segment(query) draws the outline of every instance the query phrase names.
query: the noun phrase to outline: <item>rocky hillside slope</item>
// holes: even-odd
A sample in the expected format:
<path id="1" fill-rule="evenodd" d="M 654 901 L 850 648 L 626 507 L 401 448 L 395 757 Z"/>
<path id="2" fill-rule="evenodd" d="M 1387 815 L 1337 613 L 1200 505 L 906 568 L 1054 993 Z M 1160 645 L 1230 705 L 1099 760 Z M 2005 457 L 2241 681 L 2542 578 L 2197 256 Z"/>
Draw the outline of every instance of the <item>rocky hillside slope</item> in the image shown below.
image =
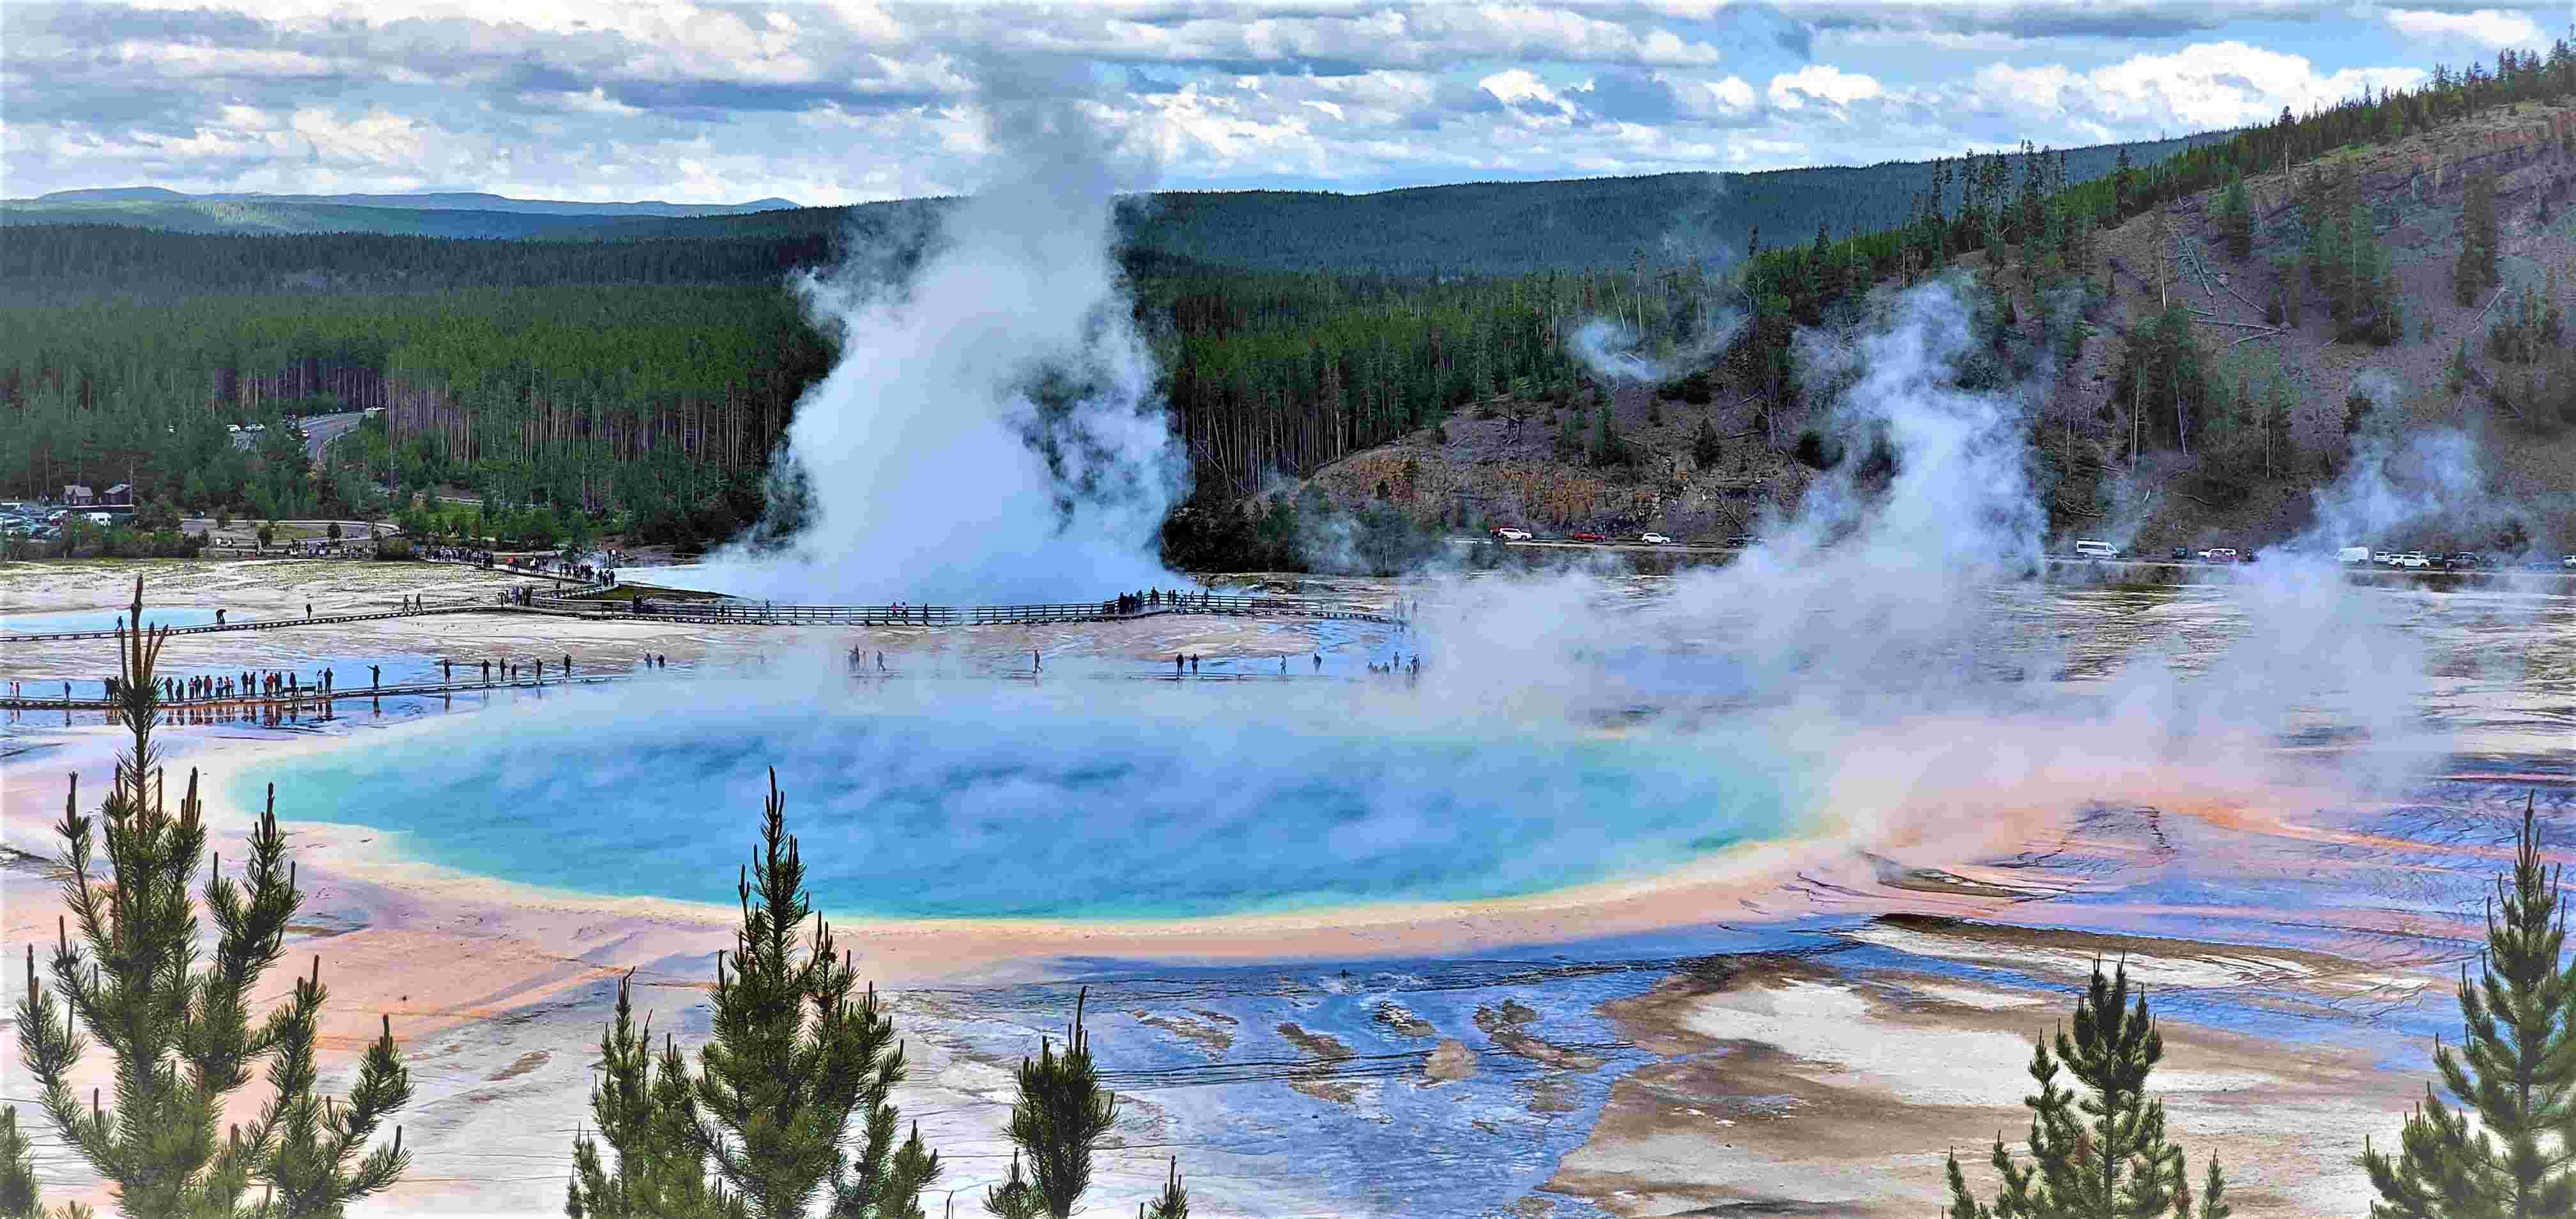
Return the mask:
<path id="1" fill-rule="evenodd" d="M 2217 224 L 2218 191 L 2191 198 L 2100 235 L 2108 297 L 2089 341 L 2033 409 L 2032 434 L 2059 539 L 2101 536 L 2149 553 L 2173 546 L 2265 546 L 2312 529 L 2320 490 L 2354 478 L 2355 451 L 2400 450 L 2389 466 L 2396 495 L 2416 495 L 2413 483 L 2472 482 L 2479 511 L 2439 513 L 2379 537 L 2329 540 L 2394 548 L 2493 549 L 2517 525 L 2530 553 L 2576 549 L 2576 428 L 2500 405 L 2481 390 L 2491 292 L 2469 307 L 2454 305 L 2450 285 L 2466 180 L 2482 168 L 2497 171 L 2500 264 L 2508 296 L 2556 276 L 2563 297 L 2575 248 L 2576 106 L 2524 105 L 2386 145 L 2339 151 L 2317 168 L 2352 166 L 2401 289 L 2404 338 L 2388 348 L 2335 341 L 2324 305 L 2312 288 L 2299 326 L 2267 325 L 2264 307 L 2278 278 L 2272 259 L 2295 257 L 2306 238 L 2293 180 L 2311 169 L 2248 178 L 2257 222 L 2252 257 L 2228 260 Z M 1659 398 L 1656 386 L 1632 382 L 1606 386 L 1613 425 L 1637 459 L 1598 469 L 1560 444 L 1561 431 L 1582 402 L 1512 395 L 1473 405 L 1434 427 L 1332 464 L 1307 480 L 1346 509 L 1383 501 L 1428 524 L 1513 523 L 1544 530 L 1657 531 L 1692 540 L 1722 540 L 1797 502 L 1812 475 L 1792 454 L 1808 416 L 1769 411 L 1756 390 L 1719 377 L 1706 405 Z M 2147 451 L 2131 462 L 2128 416 L 2110 389 L 2124 334 L 2154 318 L 2169 301 L 2192 310 L 2196 339 L 2230 381 L 2284 378 L 2296 393 L 2271 471 L 2217 470 L 2197 457 Z M 2429 469 L 2409 445 L 2449 431 L 2464 439 L 2443 453 L 2473 455 L 2474 468 Z M 2024 333 L 2038 334 L 2041 302 L 2009 271 L 1999 285 L 2016 296 Z M 2465 340 L 2476 372 L 2455 393 L 2445 367 Z M 2356 435 L 2346 433 L 2347 402 L 2357 393 L 2379 402 Z M 1714 461 L 1697 460 L 1692 443 L 1705 423 L 1720 439 Z"/>

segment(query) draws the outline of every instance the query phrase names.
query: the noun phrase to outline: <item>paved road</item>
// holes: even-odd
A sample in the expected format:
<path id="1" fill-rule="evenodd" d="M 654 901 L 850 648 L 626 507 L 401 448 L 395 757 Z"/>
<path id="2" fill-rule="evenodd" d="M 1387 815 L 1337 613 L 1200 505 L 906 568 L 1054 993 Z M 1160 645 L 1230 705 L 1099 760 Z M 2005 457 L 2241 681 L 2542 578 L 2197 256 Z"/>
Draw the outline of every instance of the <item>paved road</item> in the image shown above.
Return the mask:
<path id="1" fill-rule="evenodd" d="M 363 410 L 323 415 L 309 416 L 301 420 L 308 460 L 318 464 L 330 442 L 354 427 L 364 416 Z M 255 448 L 259 437 L 257 433 L 239 432 L 231 435 L 234 448 L 245 451 Z"/>
<path id="2" fill-rule="evenodd" d="M 302 421 L 308 459 L 317 464 L 321 462 L 325 450 L 332 440 L 355 427 L 364 416 L 362 410 L 327 415 L 309 416 Z"/>

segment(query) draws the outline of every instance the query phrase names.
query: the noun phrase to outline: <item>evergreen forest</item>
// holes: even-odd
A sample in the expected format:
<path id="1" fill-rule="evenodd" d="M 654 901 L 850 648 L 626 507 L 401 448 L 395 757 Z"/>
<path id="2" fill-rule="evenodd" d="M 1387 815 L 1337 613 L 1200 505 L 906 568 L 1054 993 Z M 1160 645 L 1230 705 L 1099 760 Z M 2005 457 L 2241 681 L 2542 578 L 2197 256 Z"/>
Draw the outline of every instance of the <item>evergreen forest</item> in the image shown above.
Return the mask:
<path id="1" fill-rule="evenodd" d="M 1797 419 L 1796 332 L 1852 314 L 1871 287 L 1934 274 L 1973 254 L 1983 282 L 2035 297 L 2097 301 L 2112 274 L 2096 242 L 2111 225 L 2210 190 L 2224 222 L 2243 225 L 2242 176 L 2304 167 L 2297 204 L 2308 239 L 2282 310 L 2331 309 L 2345 342 L 2395 343 L 2407 332 L 2368 204 L 2335 155 L 2528 101 L 2576 95 L 2576 52 L 2564 41 L 2433 76 L 2420 90 L 2375 92 L 2144 157 L 2023 147 L 1907 166 L 1728 177 L 1723 195 L 1689 175 L 1617 181 L 1478 185 L 1354 197 L 1265 193 L 1163 197 L 1154 236 L 1122 251 L 1137 320 L 1159 354 L 1174 428 L 1186 441 L 1197 493 L 1174 555 L 1211 563 L 1263 559 L 1237 507 L 1269 487 L 1503 395 L 1563 401 L 1595 388 L 1567 341 L 1583 324 L 1606 319 L 1704 399 L 1714 378 L 1776 418 Z M 108 223 L 42 223 L 13 203 L 0 281 L 0 494 L 27 497 L 128 482 L 166 508 L 269 519 L 393 515 L 429 493 L 482 500 L 486 520 L 517 519 L 539 541 L 615 531 L 636 542 L 709 546 L 760 518 L 767 463 L 804 390 L 833 364 L 833 338 L 809 323 L 788 281 L 909 233 L 939 201 L 697 217 L 616 216 L 632 238 L 465 238 L 384 233 L 195 233 Z M 2231 383 L 2179 315 L 2124 336 L 2115 381 L 2132 412 L 2131 448 L 2228 446 L 2269 459 L 2277 389 Z M 2559 374 L 2554 309 L 2507 309 L 2492 350 L 2514 368 L 2495 393 L 2549 406 L 2576 381 Z M 299 416 L 382 407 L 314 464 L 287 437 Z M 2464 243 L 2461 292 L 2486 292 L 2493 274 L 2473 231 Z M 2093 326 L 2091 310 L 2051 319 L 2042 345 L 2065 349 Z M 1819 442 L 1776 425 L 1766 442 L 1781 453 Z M 1818 214 L 1818 189 L 1850 205 Z"/>

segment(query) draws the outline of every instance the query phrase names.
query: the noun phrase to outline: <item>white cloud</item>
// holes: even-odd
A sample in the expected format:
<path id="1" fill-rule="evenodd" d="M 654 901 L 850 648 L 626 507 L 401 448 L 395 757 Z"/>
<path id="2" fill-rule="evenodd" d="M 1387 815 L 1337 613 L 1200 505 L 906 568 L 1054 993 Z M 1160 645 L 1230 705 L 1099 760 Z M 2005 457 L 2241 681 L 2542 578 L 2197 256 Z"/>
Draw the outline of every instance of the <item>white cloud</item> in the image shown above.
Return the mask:
<path id="1" fill-rule="evenodd" d="M 1774 106 L 1792 110 L 1801 108 L 1811 99 L 1845 108 L 1857 101 L 1878 97 L 1884 92 L 1880 82 L 1866 74 L 1850 73 L 1826 64 L 1812 64 L 1795 72 L 1774 75 L 1769 85 L 1768 98 Z"/>
<path id="2" fill-rule="evenodd" d="M 2102 131 L 2148 132 L 2230 128 L 2271 121 L 2285 107 L 2298 112 L 2355 96 L 2365 88 L 2412 87 L 2428 74 L 2415 68 L 2352 68 L 2321 74 L 2308 58 L 2230 42 L 2193 45 L 2173 54 L 2137 56 L 2081 74 L 2061 65 L 1991 65 L 1976 72 L 1967 91 L 1976 103 L 1996 113 L 2062 119 Z"/>
<path id="3" fill-rule="evenodd" d="M 1735 120 L 1750 116 L 1757 108 L 1757 99 L 1753 86 L 1739 76 L 1728 76 L 1720 81 L 1674 81 L 1676 99 L 1686 111 L 1698 117 L 1710 119 Z"/>
<path id="4" fill-rule="evenodd" d="M 12 6 L 0 77 L 11 111 L 0 131 L 0 171 L 13 193 L 123 184 L 298 190 L 468 184 L 557 197 L 786 198 L 830 204 L 970 188 L 984 152 L 979 81 L 1082 98 L 1106 126 L 1159 157 L 1171 186 L 1328 185 L 1364 189 L 1510 174 L 1633 173 L 1910 159 L 2027 139 L 2065 145 L 2256 121 L 2421 73 L 2327 64 L 2225 40 L 2120 60 L 2122 37 L 2157 37 L 2239 18 L 2319 15 L 2345 0 L 1119 0 L 1056 6 L 851 0 L 151 0 L 95 8 L 3 0 Z M 2533 22 L 2504 8 L 2457 15 L 2408 9 L 2340 21 L 2358 39 L 2519 37 Z M 1804 59 L 1810 41 L 1835 48 L 1830 63 Z"/>
<path id="5" fill-rule="evenodd" d="M 2412 38 L 2475 42 L 2489 48 L 2519 47 L 2526 48 L 2544 45 L 2549 41 L 2532 17 L 2522 12 L 2487 9 L 2465 12 L 2401 9 L 2384 10 L 2381 17 L 2398 32 Z"/>

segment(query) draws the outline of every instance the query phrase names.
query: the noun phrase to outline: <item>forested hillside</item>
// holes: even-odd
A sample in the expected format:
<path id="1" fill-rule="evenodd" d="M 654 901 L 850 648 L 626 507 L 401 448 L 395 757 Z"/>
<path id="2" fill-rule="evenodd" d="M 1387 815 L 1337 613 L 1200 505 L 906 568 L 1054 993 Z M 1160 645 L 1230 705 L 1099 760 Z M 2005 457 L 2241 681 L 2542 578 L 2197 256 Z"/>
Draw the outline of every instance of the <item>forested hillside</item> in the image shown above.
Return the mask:
<path id="1" fill-rule="evenodd" d="M 2385 451 L 2421 428 L 2483 436 L 2482 522 L 2413 543 L 2503 551 L 2576 544 L 2576 374 L 2559 320 L 2576 222 L 2565 210 L 2576 147 L 2576 54 L 2564 39 L 2547 52 L 2507 52 L 2494 67 L 2437 70 L 2423 89 L 2362 97 L 2082 184 L 2043 151 L 1944 165 L 1902 226 L 1838 242 L 1821 222 L 1808 242 L 1770 243 L 1726 279 L 1713 300 L 1751 315 L 1742 336 L 1714 358 L 1659 386 L 1602 383 L 1549 360 L 1440 426 L 1324 467 L 1300 498 L 1271 497 L 1264 513 L 1192 516 L 1228 534 L 1211 552 L 1248 549 L 1280 561 L 1298 550 L 1298 514 L 1330 509 L 1396 527 L 1500 522 L 1607 531 L 1646 528 L 1723 537 L 1793 499 L 1815 471 L 1871 449 L 1869 437 L 1834 435 L 1795 375 L 1797 330 L 1854 318 L 1863 292 L 1947 271 L 1966 274 L 1991 356 L 1962 371 L 1970 384 L 2052 383 L 2032 425 L 2055 524 L 2144 544 L 2262 544 L 2303 526 L 2313 488 L 2336 477 L 2365 447 Z M 1710 300 L 1653 275 L 1634 293 L 1618 282 L 1570 316 L 1609 315 L 1641 334 L 1648 355 L 1688 351 Z M 1526 281 L 1484 280 L 1471 290 L 1550 336 L 1538 350 L 1562 350 L 1563 295 Z M 1348 352 L 1319 368 L 1292 419 L 1334 416 L 1333 374 L 1349 371 Z"/>
<path id="2" fill-rule="evenodd" d="M 1124 214 L 1126 244 L 1153 252 L 1239 268 L 1409 275 L 1512 274 L 1724 260 L 1767 231 L 1775 242 L 1825 223 L 1840 237 L 1899 224 L 1942 172 L 1943 162 L 1893 162 L 1865 167 L 1820 167 L 1738 174 L 1686 173 L 1642 177 L 1462 184 L 1350 195 L 1321 192 L 1165 192 L 1139 198 Z M 438 210 L 388 196 L 203 196 L 115 191 L 102 198 L 44 198 L 0 203 L 0 225 L 115 225 L 197 233 L 248 234 L 372 233 L 415 236 L 616 241 L 674 238 L 717 240 L 827 238 L 906 231 L 943 200 L 915 200 L 825 208 L 761 207 L 734 215 L 666 215 L 577 213 L 560 204 L 539 209 L 490 196 L 434 196 Z M 2224 136 L 2075 148 L 2059 154 L 2068 182 L 2086 181 Z"/>
<path id="3" fill-rule="evenodd" d="M 797 207 L 792 201 L 773 197 L 739 204 L 677 204 L 661 201 L 588 201 L 515 198 L 486 192 L 287 194 L 260 192 L 223 192 L 194 194 L 153 187 L 62 190 L 23 200 L 0 201 L 0 205 L 48 207 L 83 204 L 204 201 L 337 205 L 428 210 L 459 210 L 557 215 L 695 216 L 736 214 Z"/>
<path id="4" fill-rule="evenodd" d="M 1163 234 L 1124 251 L 1140 324 L 1158 350 L 1199 493 L 1169 531 L 1175 559 L 1224 565 L 1296 563 L 1294 503 L 1264 491 L 1322 470 L 1363 509 L 1425 525 L 1508 518 L 1600 525 L 1689 520 L 1714 528 L 1834 460 L 1850 439 L 1819 434 L 1793 371 L 1793 334 L 1850 314 L 1870 287 L 1954 269 L 1976 276 L 1998 363 L 1969 373 L 1999 382 L 2054 361 L 2070 380 L 2040 419 L 2063 511 L 2098 511 L 2101 488 L 2163 452 L 2189 457 L 2194 478 L 2321 478 L 2348 447 L 2271 420 L 2342 412 L 2346 388 L 2321 372 L 2262 376 L 2240 356 L 2275 350 L 2287 369 L 2316 364 L 2286 343 L 2212 338 L 2214 325 L 2310 334 L 2328 352 L 2426 341 L 2389 234 L 2411 220 L 2377 179 L 2336 169 L 2375 148 L 2424 161 L 2407 191 L 2456 201 L 2465 178 L 2440 150 L 2523 106 L 2576 93 L 2576 58 L 2555 48 L 2226 135 L 2154 161 L 2027 149 L 1913 166 L 1725 179 L 1678 175 L 1624 182 L 1476 185 L 1345 199 L 1291 194 L 1168 196 L 1139 220 Z M 382 234 L 241 236 L 93 225 L 14 226 L 0 247 L 0 488 L 13 495 L 134 479 L 147 497 L 237 513 L 376 512 L 433 486 L 654 542 L 711 543 L 758 516 L 765 463 L 800 394 L 833 357 L 782 282 L 846 247 L 906 239 L 937 200 L 853 210 L 803 209 L 709 218 L 629 218 L 632 240 L 470 240 Z M 2545 325 L 2557 286 L 2534 278 L 2533 304 L 2499 314 L 2521 327 L 2487 358 L 2460 356 L 2462 381 L 2492 382 L 2532 427 L 2557 426 L 2568 384 Z M 2189 233 L 2213 207 L 2245 263 L 2235 293 L 2273 294 L 2279 323 L 2209 321 L 2169 298 Z M 233 450 L 224 427 L 328 408 L 386 406 L 308 476 L 290 445 Z M 1568 352 L 1576 328 L 1606 318 L 1673 376 L 1661 387 L 1605 384 Z M 1731 263 L 1707 255 L 1739 223 L 1752 257 Z M 1585 233 L 1537 231 L 1549 214 L 1599 218 Z M 1791 202 L 1824 181 L 1841 202 L 1821 212 Z M 1855 207 L 1894 224 L 1844 236 Z M 2468 300 L 2495 290 L 2474 267 Z"/>

